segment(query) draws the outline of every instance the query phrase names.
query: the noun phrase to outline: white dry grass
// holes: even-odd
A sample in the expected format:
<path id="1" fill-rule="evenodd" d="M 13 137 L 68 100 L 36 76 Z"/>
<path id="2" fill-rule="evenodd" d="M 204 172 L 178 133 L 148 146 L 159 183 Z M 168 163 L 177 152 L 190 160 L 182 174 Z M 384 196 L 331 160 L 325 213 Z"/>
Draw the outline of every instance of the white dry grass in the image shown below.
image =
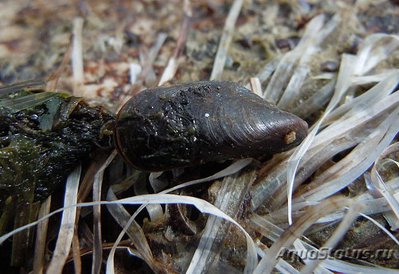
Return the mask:
<path id="1" fill-rule="evenodd" d="M 69 254 L 71 248 L 72 240 L 74 234 L 76 214 L 77 207 L 76 206 L 77 202 L 78 190 L 80 180 L 81 170 L 81 166 L 78 166 L 69 176 L 67 180 L 65 192 L 65 197 L 64 204 L 65 210 L 62 211 L 62 216 L 59 234 L 53 254 L 52 258 L 48 267 L 45 273 L 53 274 L 62 273 L 62 268 L 59 267 L 64 265 Z"/>
<path id="2" fill-rule="evenodd" d="M 220 39 L 219 46 L 216 54 L 214 63 L 210 78 L 212 80 L 220 80 L 222 75 L 226 60 L 227 56 L 227 51 L 230 45 L 233 36 L 233 32 L 235 28 L 235 25 L 242 7 L 244 0 L 235 0 L 232 5 L 226 20 L 224 28 L 222 35 Z"/>
<path id="3" fill-rule="evenodd" d="M 82 90 L 83 88 L 84 75 L 83 58 L 83 40 L 82 36 L 84 19 L 79 17 L 74 19 L 73 26 L 73 32 L 72 51 L 71 58 L 72 66 L 71 64 L 73 77 L 74 87 L 74 91 L 73 89 L 74 94 L 79 96 L 83 94 Z"/>
<path id="4" fill-rule="evenodd" d="M 398 132 L 399 128 L 398 118 L 399 104 L 397 93 L 393 93 L 396 89 L 399 82 L 399 71 L 388 69 L 383 72 L 371 72 L 374 68 L 399 46 L 397 36 L 375 34 L 365 39 L 357 55 L 343 55 L 334 94 L 322 116 L 312 128 L 307 138 L 301 145 L 288 159 L 288 164 L 278 162 L 264 181 L 254 187 L 252 192 L 254 196 L 253 203 L 254 208 L 259 207 L 273 196 L 274 205 L 270 207 L 271 212 L 269 216 L 276 215 L 281 219 L 284 215 L 288 217 L 288 224 L 292 223 L 292 213 L 298 212 L 302 209 L 315 205 L 319 206 L 330 196 L 338 195 L 339 191 L 353 182 L 368 170 L 373 164 L 378 165 L 377 160 L 386 148 L 391 144 Z M 346 138 L 357 143 L 351 153 L 311 181 L 304 192 L 295 200 L 291 199 L 294 191 L 304 181 L 303 174 L 305 168 L 309 168 L 309 159 L 319 159 L 326 152 L 323 148 L 331 149 L 328 145 L 341 138 Z M 375 173 L 373 184 L 385 198 L 384 202 L 381 198 L 374 204 L 370 203 L 362 205 L 360 212 L 371 210 L 369 206 L 378 207 L 383 203 L 388 202 L 397 218 L 397 201 L 394 197 L 395 192 L 388 188 L 381 178 Z M 363 94 L 342 104 L 342 100 L 349 90 L 363 84 L 368 80 L 367 84 L 376 84 Z M 261 273 L 269 273 L 272 269 L 272 255 L 265 264 L 261 265 Z M 327 267 L 332 270 L 348 273 L 352 273 L 354 266 L 347 266 L 343 264 L 346 268 Z M 283 189 L 287 181 L 288 202 L 282 195 L 274 196 L 279 189 Z M 308 261 L 302 272 L 307 273 L 314 270 L 315 261 Z M 326 244 L 330 244 L 334 237 L 340 238 L 346 233 L 347 229 L 339 229 Z M 371 272 L 377 269 L 359 266 L 359 271 Z M 278 83 L 279 75 L 277 69 L 271 83 Z M 323 261 L 319 266 L 326 266 L 327 261 Z M 298 176 L 302 177 L 299 182 L 294 182 Z M 288 214 L 283 214 L 282 210 L 288 210 Z M 296 218 L 293 227 L 300 219 Z M 366 129 L 371 126 L 372 132 Z M 324 161 L 316 163 L 320 166 Z M 322 215 L 329 215 L 325 211 Z M 362 81 L 357 80 L 363 76 Z M 373 74 L 364 75 L 369 72 Z"/>

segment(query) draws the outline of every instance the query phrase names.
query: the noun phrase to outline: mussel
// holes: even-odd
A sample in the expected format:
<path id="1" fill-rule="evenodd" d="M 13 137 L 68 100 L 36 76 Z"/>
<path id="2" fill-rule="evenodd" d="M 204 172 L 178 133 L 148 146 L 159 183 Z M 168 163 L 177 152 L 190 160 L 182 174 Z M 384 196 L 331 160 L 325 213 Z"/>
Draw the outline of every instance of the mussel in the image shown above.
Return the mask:
<path id="1" fill-rule="evenodd" d="M 121 108 L 116 118 L 100 107 L 90 107 L 83 99 L 60 93 L 46 92 L 41 84 L 34 82 L 22 83 L 0 88 L 0 213 L 7 197 L 16 195 L 24 202 L 28 196 L 36 200 L 43 200 L 59 185 L 63 183 L 71 170 L 95 148 L 114 144 L 127 163 L 139 169 L 147 171 L 160 171 L 203 164 L 208 162 L 251 157 L 256 158 L 266 156 L 292 148 L 302 141 L 308 131 L 306 122 L 294 115 L 280 110 L 248 90 L 232 82 L 203 81 L 174 86 L 144 90 L 134 96 Z"/>
<path id="2" fill-rule="evenodd" d="M 264 100 L 247 89 L 233 82 L 215 81 L 202 81 L 182 85 L 144 90 L 131 98 L 121 109 L 118 114 L 114 131 L 115 143 L 119 152 L 128 163 L 137 168 L 148 171 L 158 171 L 203 164 L 207 162 L 251 157 L 256 158 L 288 150 L 299 144 L 307 134 L 307 123 L 295 115 L 281 110 Z"/>

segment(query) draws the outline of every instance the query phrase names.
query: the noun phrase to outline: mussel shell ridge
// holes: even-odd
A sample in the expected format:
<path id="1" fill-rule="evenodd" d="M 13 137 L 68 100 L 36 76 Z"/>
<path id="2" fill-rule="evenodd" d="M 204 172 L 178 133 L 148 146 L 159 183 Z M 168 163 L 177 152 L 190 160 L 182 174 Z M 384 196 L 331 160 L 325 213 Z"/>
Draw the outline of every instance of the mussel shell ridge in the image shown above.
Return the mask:
<path id="1" fill-rule="evenodd" d="M 170 87 L 162 87 L 145 90 L 132 97 L 122 108 L 119 112 L 115 129 L 115 138 L 117 148 L 126 161 L 137 168 L 150 171 L 158 171 L 201 164 L 205 162 L 263 156 L 287 150 L 299 144 L 307 134 L 307 124 L 300 118 L 292 114 L 282 111 L 248 90 L 232 82 L 203 81 Z"/>

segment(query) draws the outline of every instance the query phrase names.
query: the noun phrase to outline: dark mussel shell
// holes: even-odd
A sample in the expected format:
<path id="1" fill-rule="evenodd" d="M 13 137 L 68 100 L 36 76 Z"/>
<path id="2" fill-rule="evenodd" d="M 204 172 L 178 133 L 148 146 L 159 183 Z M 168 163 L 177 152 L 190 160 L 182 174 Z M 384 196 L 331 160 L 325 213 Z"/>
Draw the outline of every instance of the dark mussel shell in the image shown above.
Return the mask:
<path id="1" fill-rule="evenodd" d="M 201 164 L 207 162 L 251 157 L 255 158 L 287 150 L 299 144 L 307 134 L 307 124 L 297 116 L 280 110 L 247 89 L 232 82 L 204 81 L 169 87 L 161 87 L 143 91 L 134 96 L 123 106 L 118 115 L 115 131 L 116 146 L 127 162 L 139 169 L 150 171 L 159 171 Z"/>

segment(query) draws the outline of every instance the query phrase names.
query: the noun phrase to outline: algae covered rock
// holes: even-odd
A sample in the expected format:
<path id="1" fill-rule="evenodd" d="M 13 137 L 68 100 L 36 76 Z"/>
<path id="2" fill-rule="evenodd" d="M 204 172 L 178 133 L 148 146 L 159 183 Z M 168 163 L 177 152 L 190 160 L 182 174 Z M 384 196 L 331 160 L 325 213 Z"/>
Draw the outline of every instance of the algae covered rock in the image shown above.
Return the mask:
<path id="1" fill-rule="evenodd" d="M 56 187 L 64 183 L 68 175 L 82 159 L 89 157 L 91 151 L 98 146 L 107 146 L 110 137 L 103 126 L 113 121 L 113 117 L 101 107 L 91 107 L 81 98 L 70 96 L 62 93 L 48 92 L 33 93 L 23 86 L 13 86 L 0 89 L 0 212 L 3 211 L 4 202 L 10 197 L 19 204 L 42 200 L 49 196 Z"/>

